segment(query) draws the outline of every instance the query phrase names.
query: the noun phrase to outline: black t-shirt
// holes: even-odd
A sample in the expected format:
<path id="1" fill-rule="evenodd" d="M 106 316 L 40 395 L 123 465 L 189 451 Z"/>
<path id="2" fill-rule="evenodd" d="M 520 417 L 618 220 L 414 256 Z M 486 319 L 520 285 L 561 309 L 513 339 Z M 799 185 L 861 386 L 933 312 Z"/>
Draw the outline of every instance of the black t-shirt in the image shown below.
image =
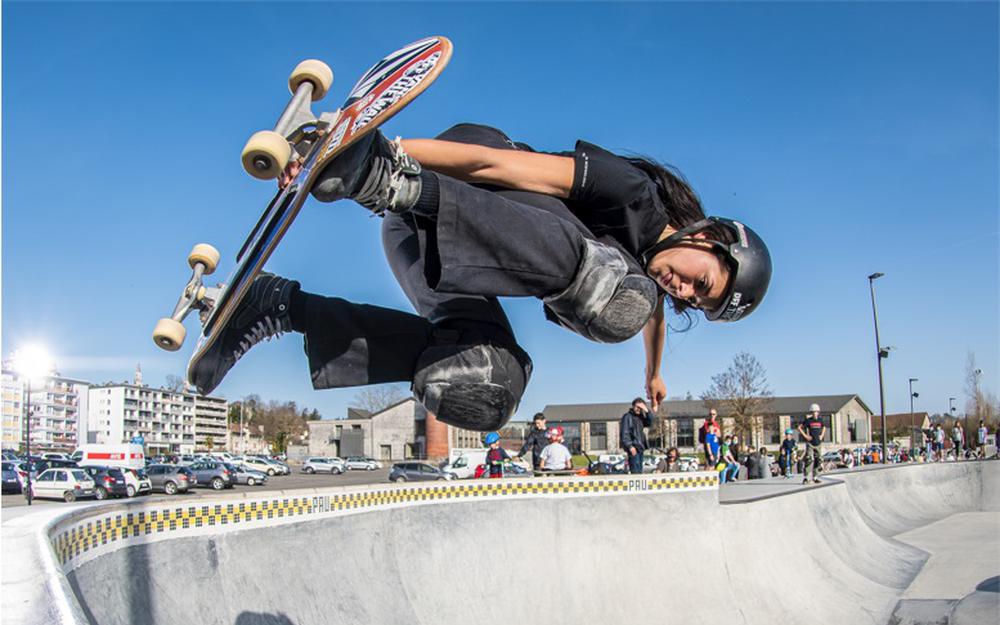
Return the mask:
<path id="1" fill-rule="evenodd" d="M 810 441 L 805 441 L 811 445 L 818 446 L 822 441 L 822 436 L 821 436 L 824 425 L 820 418 L 811 416 L 807 416 L 803 421 L 802 426 L 805 431 L 813 439 Z"/>
<path id="2" fill-rule="evenodd" d="M 667 211 L 659 196 L 655 182 L 643 171 L 622 158 L 590 143 L 580 140 L 571 155 L 575 163 L 573 187 L 566 203 L 571 210 L 600 241 L 611 237 L 622 249 L 635 258 L 655 243 L 668 223 Z"/>

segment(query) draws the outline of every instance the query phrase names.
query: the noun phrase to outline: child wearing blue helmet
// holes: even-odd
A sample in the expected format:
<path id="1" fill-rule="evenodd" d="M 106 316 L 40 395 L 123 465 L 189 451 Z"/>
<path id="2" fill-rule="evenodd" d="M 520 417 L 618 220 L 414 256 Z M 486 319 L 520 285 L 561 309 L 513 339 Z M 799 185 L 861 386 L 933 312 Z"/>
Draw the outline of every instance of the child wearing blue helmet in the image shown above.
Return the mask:
<path id="1" fill-rule="evenodd" d="M 486 454 L 485 461 L 489 478 L 503 478 L 504 463 L 511 460 L 505 449 L 499 446 L 500 436 L 495 432 L 491 432 L 486 435 L 484 440 L 489 449 Z"/>
<path id="2" fill-rule="evenodd" d="M 793 437 L 795 432 L 792 428 L 785 429 L 785 438 L 781 445 L 781 458 L 780 462 L 782 466 L 785 478 L 789 480 L 792 476 L 793 468 L 795 461 L 796 442 Z"/>

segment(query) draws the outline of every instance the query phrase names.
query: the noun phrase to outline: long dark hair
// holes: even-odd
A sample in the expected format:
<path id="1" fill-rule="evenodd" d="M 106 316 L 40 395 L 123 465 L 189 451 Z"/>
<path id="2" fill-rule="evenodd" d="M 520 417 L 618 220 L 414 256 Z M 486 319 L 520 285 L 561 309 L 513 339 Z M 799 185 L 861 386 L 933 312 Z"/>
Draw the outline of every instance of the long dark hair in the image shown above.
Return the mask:
<path id="1" fill-rule="evenodd" d="M 622 156 L 628 162 L 648 175 L 656 185 L 659 197 L 667 211 L 668 223 L 672 228 L 678 230 L 696 223 L 706 218 L 700 199 L 681 172 L 675 167 L 641 155 Z M 672 329 L 684 331 L 693 326 L 693 318 L 689 310 L 691 306 L 688 302 L 668 295 L 673 311 L 686 318 L 686 326 Z M 712 239 L 726 244 L 735 242 L 732 233 L 722 228 L 710 227 L 705 230 Z M 721 263 L 727 263 L 727 259 L 719 252 L 715 252 Z"/>

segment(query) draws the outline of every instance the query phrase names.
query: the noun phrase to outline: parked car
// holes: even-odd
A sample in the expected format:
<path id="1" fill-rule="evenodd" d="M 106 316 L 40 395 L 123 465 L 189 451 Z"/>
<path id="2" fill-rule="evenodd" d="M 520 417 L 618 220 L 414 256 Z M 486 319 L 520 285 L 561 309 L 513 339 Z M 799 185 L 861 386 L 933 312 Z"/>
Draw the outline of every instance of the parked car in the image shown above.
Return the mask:
<path id="1" fill-rule="evenodd" d="M 277 475 L 289 475 L 291 472 L 290 468 L 284 461 L 272 458 L 265 458 L 264 460 L 268 463 L 275 468 Z"/>
<path id="2" fill-rule="evenodd" d="M 197 479 L 197 485 L 216 490 L 222 490 L 226 488 L 232 488 L 235 484 L 235 477 L 230 470 L 225 467 L 225 465 L 219 462 L 205 460 L 192 464 L 189 468 L 195 475 Z"/>
<path id="3" fill-rule="evenodd" d="M 9 462 L 16 462 L 20 460 L 17 455 L 13 450 L 3 449 L 2 452 L 2 460 Z"/>
<path id="4" fill-rule="evenodd" d="M 152 490 L 166 493 L 171 495 L 185 492 L 195 485 L 189 475 L 190 471 L 184 467 L 166 464 L 155 464 L 150 466 L 146 469 L 146 473 L 150 481 Z"/>
<path id="5" fill-rule="evenodd" d="M 129 484 L 135 487 L 135 494 L 141 495 L 144 494 L 149 494 L 152 492 L 151 483 L 145 468 L 140 469 L 125 469 L 124 472 L 128 481 L 129 479 Z"/>
<path id="6" fill-rule="evenodd" d="M 234 473 L 237 484 L 245 484 L 251 486 L 267 484 L 268 479 L 268 475 L 262 471 L 256 470 L 246 463 L 227 464 L 227 466 Z"/>
<path id="7" fill-rule="evenodd" d="M 42 454 L 41 458 L 47 461 L 55 460 L 59 460 L 69 462 L 73 460 L 67 455 L 63 453 L 47 452 Z"/>
<path id="8" fill-rule="evenodd" d="M 93 497 L 95 493 L 95 483 L 83 469 L 56 468 L 43 471 L 32 483 L 32 496 L 36 498 L 49 498 L 62 499 L 68 502 L 72 502 L 81 497 Z"/>
<path id="9" fill-rule="evenodd" d="M 18 493 L 22 492 L 22 488 L 21 479 L 14 463 L 5 461 L 2 464 L 2 493 Z"/>
<path id="10" fill-rule="evenodd" d="M 281 469 L 270 462 L 263 459 L 251 456 L 249 456 L 242 459 L 241 463 L 248 468 L 260 472 L 265 473 L 269 476 L 273 476 L 282 471 Z"/>
<path id="11" fill-rule="evenodd" d="M 327 472 L 333 474 L 342 474 L 346 469 L 345 463 L 342 459 L 334 457 L 310 457 L 302 466 L 301 471 L 308 474 L 320 473 Z"/>
<path id="12" fill-rule="evenodd" d="M 394 482 L 419 481 L 434 481 L 455 479 L 452 473 L 446 472 L 439 468 L 422 462 L 401 462 L 393 465 L 389 475 L 389 481 Z"/>
<path id="13" fill-rule="evenodd" d="M 371 458 L 359 456 L 352 456 L 345 459 L 345 467 L 349 470 L 367 470 L 369 471 L 381 468 L 381 464 Z"/>
<path id="14" fill-rule="evenodd" d="M 129 494 L 129 485 L 122 468 L 90 465 L 80 468 L 94 481 L 94 495 L 96 499 L 103 500 L 113 497 L 119 497 L 134 496 Z"/>

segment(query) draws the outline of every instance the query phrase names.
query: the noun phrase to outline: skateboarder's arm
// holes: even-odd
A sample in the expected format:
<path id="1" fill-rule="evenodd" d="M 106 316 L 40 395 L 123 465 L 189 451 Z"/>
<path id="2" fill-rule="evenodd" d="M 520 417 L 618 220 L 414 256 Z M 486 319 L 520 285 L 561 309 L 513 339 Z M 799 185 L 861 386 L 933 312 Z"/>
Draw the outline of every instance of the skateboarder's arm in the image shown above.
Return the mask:
<path id="1" fill-rule="evenodd" d="M 404 150 L 425 168 L 466 182 L 492 184 L 512 189 L 535 192 L 562 198 L 568 198 L 573 184 L 575 166 L 573 158 L 569 157 L 515 150 L 498 149 L 477 145 L 429 139 L 409 139 L 401 141 Z"/>
<path id="2" fill-rule="evenodd" d="M 643 341 L 646 359 L 646 391 L 651 403 L 651 409 L 654 413 L 658 410 L 659 404 L 665 397 L 666 389 L 660 373 L 660 368 L 663 352 L 666 325 L 664 317 L 664 299 L 661 294 L 653 314 L 647 322 L 643 330 Z"/>

